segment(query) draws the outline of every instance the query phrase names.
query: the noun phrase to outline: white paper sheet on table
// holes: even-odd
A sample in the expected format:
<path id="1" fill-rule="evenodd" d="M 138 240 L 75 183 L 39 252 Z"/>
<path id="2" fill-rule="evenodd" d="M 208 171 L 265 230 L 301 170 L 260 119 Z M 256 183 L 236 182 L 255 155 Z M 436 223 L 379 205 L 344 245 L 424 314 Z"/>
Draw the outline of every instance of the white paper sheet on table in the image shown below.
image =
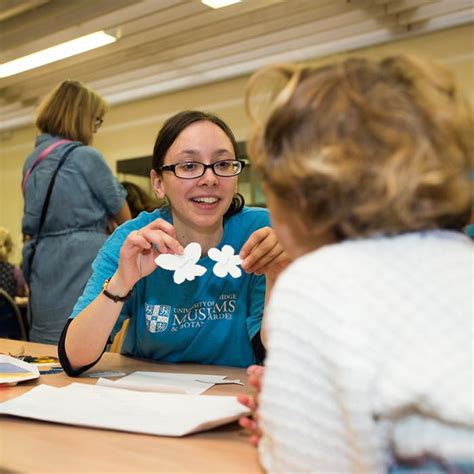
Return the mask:
<path id="1" fill-rule="evenodd" d="M 128 390 L 120 390 L 88 384 L 73 383 L 68 386 L 60 388 L 44 385 L 40 385 L 23 395 L 0 404 L 0 414 L 11 415 L 58 423 L 139 433 L 176 437 L 213 428 L 233 421 L 249 411 L 232 396 L 207 396 L 140 392 Z"/>
<path id="2" fill-rule="evenodd" d="M 177 393 L 193 395 L 201 394 L 210 388 L 215 384 L 232 383 L 239 383 L 239 381 L 230 380 L 226 381 L 226 376 L 201 374 L 189 374 L 160 372 L 140 371 L 136 371 L 126 376 L 114 381 L 102 378 L 97 381 L 97 385 L 143 391 L 154 392 Z"/>

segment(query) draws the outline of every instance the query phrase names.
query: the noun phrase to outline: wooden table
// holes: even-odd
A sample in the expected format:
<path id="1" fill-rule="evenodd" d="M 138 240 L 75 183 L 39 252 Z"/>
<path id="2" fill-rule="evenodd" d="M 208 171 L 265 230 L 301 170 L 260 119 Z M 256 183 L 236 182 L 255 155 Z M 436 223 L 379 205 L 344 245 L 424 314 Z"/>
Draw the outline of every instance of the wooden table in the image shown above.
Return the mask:
<path id="1" fill-rule="evenodd" d="M 33 472 L 59 472 L 63 473 L 84 472 L 98 473 L 103 472 L 217 473 L 261 473 L 256 450 L 249 444 L 247 434 L 235 423 L 206 432 L 179 438 L 163 437 L 64 425 L 0 415 L 0 473 Z M 189 364 L 163 364 L 131 358 L 112 353 L 105 353 L 100 361 L 91 371 L 120 371 L 128 373 L 139 370 L 214 374 L 237 378 L 247 384 L 243 387 L 236 385 L 217 385 L 205 393 L 211 395 L 235 395 L 243 391 L 250 392 L 245 369 Z M 0 402 L 16 397 L 41 383 L 59 387 L 74 382 L 94 384 L 97 379 L 87 378 L 71 378 L 63 373 L 42 376 L 38 379 L 21 383 L 15 386 L 0 388 Z M 22 353 L 30 355 L 58 355 L 55 346 L 20 341 L 0 339 L 0 353 L 16 355 Z"/>

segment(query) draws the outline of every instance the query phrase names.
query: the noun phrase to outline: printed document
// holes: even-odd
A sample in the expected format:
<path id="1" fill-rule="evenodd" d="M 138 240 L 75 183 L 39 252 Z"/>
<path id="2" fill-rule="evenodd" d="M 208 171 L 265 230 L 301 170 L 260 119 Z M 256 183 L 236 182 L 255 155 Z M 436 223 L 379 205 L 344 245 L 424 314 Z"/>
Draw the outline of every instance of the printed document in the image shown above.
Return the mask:
<path id="1" fill-rule="evenodd" d="M 73 383 L 68 386 L 59 388 L 42 384 L 17 398 L 0 403 L 0 414 L 9 415 L 58 423 L 139 433 L 178 437 L 195 432 L 207 430 L 233 421 L 249 411 L 238 402 L 234 396 L 206 396 L 163 393 L 141 392 L 129 390 L 117 390 L 112 388 L 86 384 Z"/>

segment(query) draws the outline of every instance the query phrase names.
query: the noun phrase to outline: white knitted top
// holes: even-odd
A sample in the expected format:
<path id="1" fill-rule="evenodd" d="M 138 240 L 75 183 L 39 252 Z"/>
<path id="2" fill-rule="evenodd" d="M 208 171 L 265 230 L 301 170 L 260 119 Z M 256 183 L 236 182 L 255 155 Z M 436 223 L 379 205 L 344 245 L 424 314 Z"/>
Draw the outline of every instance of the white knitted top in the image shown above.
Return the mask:
<path id="1" fill-rule="evenodd" d="M 273 290 L 267 315 L 268 345 L 267 365 L 260 401 L 260 415 L 264 434 L 259 447 L 263 466 L 270 472 L 290 473 L 297 472 L 341 473 L 358 472 L 384 472 L 390 451 L 404 457 L 434 452 L 448 460 L 474 460 L 473 353 L 473 245 L 468 237 L 448 230 L 406 234 L 391 238 L 379 237 L 326 246 L 295 261 L 279 278 Z"/>

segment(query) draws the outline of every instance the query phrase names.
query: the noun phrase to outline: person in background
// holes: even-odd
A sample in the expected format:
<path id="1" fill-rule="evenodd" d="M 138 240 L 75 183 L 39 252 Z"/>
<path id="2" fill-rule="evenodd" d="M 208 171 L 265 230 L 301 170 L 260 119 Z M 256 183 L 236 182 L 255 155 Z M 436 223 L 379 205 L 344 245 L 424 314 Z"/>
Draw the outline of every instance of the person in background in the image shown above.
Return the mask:
<path id="1" fill-rule="evenodd" d="M 154 211 L 158 207 L 160 207 L 160 203 L 149 194 L 145 190 L 139 186 L 131 182 L 123 181 L 121 184 L 127 192 L 127 202 L 129 206 L 132 217 L 133 218 L 137 217 L 139 213 L 143 211 L 150 212 Z"/>
<path id="2" fill-rule="evenodd" d="M 93 265 L 93 274 L 61 337 L 58 350 L 60 361 L 68 375 L 77 375 L 93 366 L 101 356 L 111 335 L 116 334 L 125 319 L 129 319 L 129 325 L 121 350 L 122 354 L 169 362 L 187 362 L 246 367 L 263 358 L 261 326 L 266 292 L 287 260 L 271 228 L 267 209 L 245 207 L 243 197 L 237 193 L 237 178 L 245 163 L 237 159 L 237 143 L 228 125 L 215 115 L 197 111 L 184 111 L 168 119 L 158 134 L 153 151 L 152 188 L 160 199 L 166 198 L 169 204 L 150 213 L 143 212 L 133 220 L 119 227 L 103 247 Z M 155 258 L 164 254 L 182 255 L 189 243 L 200 246 L 199 252 L 189 261 L 199 265 L 199 271 L 190 278 L 176 279 L 174 273 L 156 264 Z M 230 274 L 215 272 L 220 257 L 230 260 L 235 251 L 242 259 L 242 273 L 236 268 Z"/>
<path id="3" fill-rule="evenodd" d="M 265 369 L 250 368 L 251 382 L 261 390 L 259 398 L 240 396 L 240 401 L 257 411 L 257 421 L 241 420 L 252 432 L 252 441 L 259 444 L 261 462 L 268 472 L 361 473 L 404 472 L 474 472 L 474 418 L 472 365 L 473 329 L 473 243 L 462 231 L 472 210 L 469 171 L 474 157 L 473 112 L 460 93 L 447 69 L 414 57 L 397 56 L 375 61 L 356 58 L 318 68 L 283 66 L 262 71 L 252 78 L 246 99 L 257 122 L 249 153 L 261 172 L 272 220 L 279 241 L 294 260 L 280 276 L 273 289 L 265 319 L 268 351 Z M 282 82 L 264 116 L 254 113 L 258 90 L 270 90 L 274 80 Z"/>
<path id="4" fill-rule="evenodd" d="M 0 287 L 13 298 L 18 297 L 23 297 L 27 295 L 27 287 L 21 270 L 10 262 L 9 261 L 13 248 L 13 241 L 10 233 L 5 227 L 0 227 Z"/>
<path id="5" fill-rule="evenodd" d="M 102 124 L 107 105 L 99 95 L 78 81 L 66 80 L 55 87 L 39 106 L 36 121 L 40 134 L 36 139 L 34 151 L 27 157 L 23 170 L 24 212 L 22 226 L 24 236 L 23 259 L 23 269 L 30 287 L 31 341 L 56 344 L 75 303 L 82 292 L 91 272 L 91 264 L 107 237 L 108 220 L 112 218 L 119 224 L 130 218 L 130 212 L 125 199 L 126 192 L 117 181 L 100 152 L 91 146 L 94 135 Z"/>

